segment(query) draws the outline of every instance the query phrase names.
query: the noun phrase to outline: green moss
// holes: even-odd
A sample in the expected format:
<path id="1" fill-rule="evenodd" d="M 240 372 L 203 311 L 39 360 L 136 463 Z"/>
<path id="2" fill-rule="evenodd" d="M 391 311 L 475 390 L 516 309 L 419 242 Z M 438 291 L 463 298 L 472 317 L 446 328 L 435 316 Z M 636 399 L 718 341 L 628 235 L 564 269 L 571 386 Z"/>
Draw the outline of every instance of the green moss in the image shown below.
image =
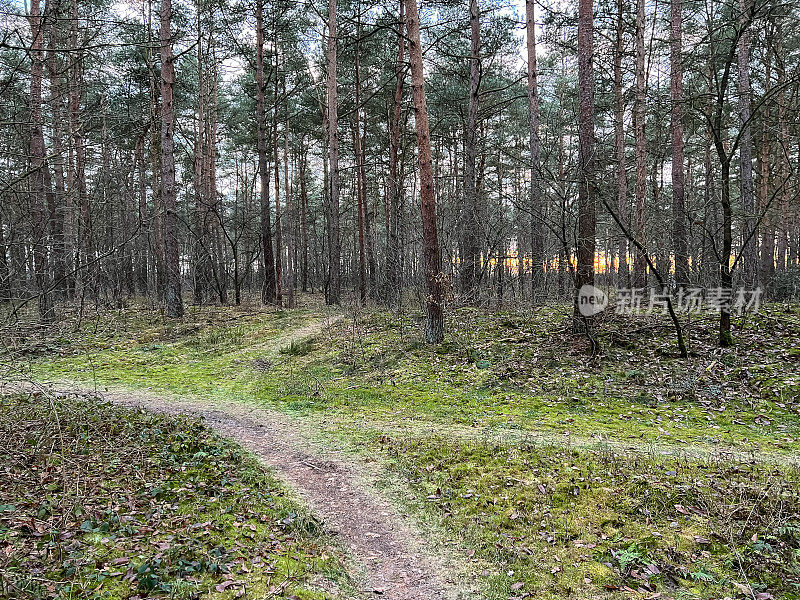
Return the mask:
<path id="1" fill-rule="evenodd" d="M 411 507 L 448 540 L 475 550 L 476 576 L 489 597 L 507 597 L 517 577 L 506 575 L 518 561 L 526 573 L 523 591 L 536 590 L 537 597 L 590 596 L 611 593 L 602 586 L 628 582 L 635 589 L 641 580 L 622 577 L 614 551 L 629 551 L 633 541 L 644 558 L 675 565 L 650 579 L 660 586 L 677 577 L 683 589 L 703 597 L 730 595 L 739 551 L 764 569 L 753 574 L 769 585 L 776 555 L 788 566 L 795 555 L 770 554 L 780 535 L 762 528 L 757 537 L 773 535 L 769 548 L 743 540 L 727 545 L 714 538 L 708 547 L 694 541 L 709 536 L 709 516 L 678 513 L 674 506 L 701 507 L 715 495 L 708 473 L 720 473 L 719 496 L 740 498 L 750 508 L 761 506 L 757 494 L 744 496 L 731 482 L 747 486 L 747 475 L 764 484 L 764 472 L 721 473 L 718 463 L 697 463 L 698 457 L 756 458 L 766 464 L 786 462 L 800 450 L 800 380 L 796 367 L 800 322 L 799 314 L 768 305 L 736 330 L 737 346 L 719 350 L 714 327 L 699 321 L 690 329 L 693 355 L 687 362 L 674 357 L 674 341 L 657 316 L 627 319 L 608 314 L 599 335 L 604 354 L 590 362 L 580 339 L 568 334 L 569 307 L 550 306 L 524 312 L 460 309 L 447 314 L 447 340 L 436 348 L 423 343 L 415 315 L 373 311 L 349 316 L 306 343 L 287 333 L 321 315 L 311 310 L 239 315 L 233 308 L 193 313 L 179 327 L 144 311 L 107 314 L 73 334 L 66 330 L 30 349 L 35 374 L 255 403 L 303 417 L 316 432 L 375 459 L 376 440 L 386 439 L 393 450 L 377 456 L 380 464 L 401 481 L 396 497 L 414 496 Z M 691 577 L 691 573 L 709 573 L 714 581 Z M 690 480 L 693 472 L 702 483 L 700 491 Z M 433 445 L 430 431 L 441 433 Z M 609 569 L 616 579 L 607 584 Z"/>
<path id="2" fill-rule="evenodd" d="M 612 589 L 641 586 L 643 582 L 665 594 L 675 585 L 691 588 L 703 599 L 730 595 L 737 589 L 731 584 L 745 576 L 752 586 L 791 593 L 800 579 L 800 539 L 762 545 L 758 554 L 741 554 L 753 538 L 774 540 L 791 530 L 800 513 L 800 474 L 791 468 L 776 473 L 773 467 L 741 467 L 717 463 L 689 463 L 682 460 L 616 456 L 605 453 L 539 446 L 535 447 L 457 443 L 440 437 L 393 440 L 384 436 L 367 442 L 385 454 L 386 486 L 396 476 L 411 493 L 399 496 L 401 504 L 445 531 L 445 540 L 461 540 L 475 550 L 473 574 L 479 574 L 483 560 L 515 575 L 507 585 L 518 579 L 534 597 L 574 593 L 581 597 L 596 597 Z M 490 587 L 501 586 L 501 575 L 485 583 Z M 738 512 L 744 497 L 747 511 Z"/>

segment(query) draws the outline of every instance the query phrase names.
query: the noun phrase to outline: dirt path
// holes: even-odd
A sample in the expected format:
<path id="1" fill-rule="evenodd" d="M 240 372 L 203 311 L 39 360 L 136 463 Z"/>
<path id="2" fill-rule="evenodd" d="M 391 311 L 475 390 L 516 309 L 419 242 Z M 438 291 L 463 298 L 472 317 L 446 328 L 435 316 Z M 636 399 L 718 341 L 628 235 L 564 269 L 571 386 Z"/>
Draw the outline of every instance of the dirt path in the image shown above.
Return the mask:
<path id="1" fill-rule="evenodd" d="M 308 438 L 311 433 L 293 419 L 272 411 L 257 409 L 248 410 L 239 405 L 216 402 L 213 406 L 203 400 L 163 397 L 146 393 L 113 391 L 105 394 L 106 399 L 118 404 L 172 414 L 191 414 L 200 416 L 219 433 L 237 441 L 275 470 L 281 479 L 301 496 L 317 516 L 323 520 L 328 531 L 335 534 L 364 570 L 364 592 L 393 600 L 435 600 L 458 597 L 455 583 L 446 577 L 444 560 L 434 557 L 423 538 L 393 506 L 370 489 L 357 465 L 330 449 L 321 447 Z"/>
<path id="2" fill-rule="evenodd" d="M 424 537 L 392 504 L 375 492 L 367 481 L 365 468 L 331 448 L 315 442 L 309 424 L 274 411 L 250 407 L 242 403 L 213 401 L 152 392 L 112 389 L 101 394 L 80 384 L 62 382 L 42 388 L 57 394 L 96 393 L 116 404 L 170 414 L 188 414 L 201 417 L 220 434 L 234 439 L 274 469 L 279 477 L 304 500 L 330 533 L 338 537 L 362 570 L 362 587 L 365 597 L 378 597 L 393 600 L 436 600 L 462 598 L 451 574 L 455 569 L 433 553 Z M 268 342 L 267 355 L 274 355 L 293 342 L 318 335 L 342 317 L 335 315 L 309 322 L 300 328 L 284 333 Z M 23 382 L 0 384 L 0 393 L 33 389 L 39 385 Z"/>
<path id="3" fill-rule="evenodd" d="M 316 440 L 326 437 L 320 434 L 337 428 L 338 418 L 297 418 L 272 410 L 255 407 L 245 402 L 213 400 L 145 391 L 109 388 L 103 395 L 113 403 L 171 414 L 189 414 L 201 417 L 220 434 L 236 440 L 274 469 L 290 488 L 294 489 L 325 524 L 328 531 L 335 534 L 363 570 L 364 595 L 395 600 L 432 600 L 476 597 L 454 580 L 457 567 L 432 551 L 428 541 L 398 509 L 378 493 L 369 482 L 370 471 L 363 462 Z M 363 425 L 389 435 L 446 435 L 453 438 L 562 446 L 658 456 L 676 456 L 704 460 L 737 460 L 791 464 L 793 460 L 781 455 L 755 452 L 749 453 L 722 448 L 709 449 L 639 441 L 623 441 L 560 435 L 544 432 L 503 429 L 484 430 L 443 424 L 390 423 L 365 421 Z M 323 334 L 326 328 L 344 317 L 332 315 L 312 321 L 264 342 L 265 357 L 274 358 L 282 348 L 300 340 Z M 98 393 L 85 385 L 62 382 L 50 388 L 59 393 Z M 0 384 L 0 393 L 31 388 L 31 384 Z"/>
<path id="4" fill-rule="evenodd" d="M 800 456 L 786 452 L 761 449 L 754 445 L 750 448 L 734 447 L 722 444 L 716 446 L 683 442 L 679 440 L 670 442 L 668 438 L 648 439 L 644 438 L 628 439 L 617 439 L 601 434 L 588 435 L 566 431 L 559 433 L 551 431 L 521 428 L 515 429 L 500 426 L 494 427 L 472 427 L 458 424 L 419 420 L 394 421 L 362 419 L 359 423 L 362 432 L 372 432 L 377 436 L 383 435 L 400 438 L 431 438 L 440 437 L 451 440 L 482 443 L 488 447 L 495 444 L 534 447 L 571 449 L 612 453 L 619 456 L 646 457 L 653 459 L 677 459 L 689 462 L 768 464 L 793 467 L 800 467 Z M 353 424 L 344 417 L 336 416 L 317 420 L 317 428 L 335 434 L 339 428 L 345 428 Z M 311 421 L 319 417 L 307 417 Z"/>
<path id="5" fill-rule="evenodd" d="M 276 337 L 265 341 L 266 347 L 266 351 L 268 355 L 276 355 L 283 348 L 287 347 L 293 342 L 301 341 L 319 335 L 336 323 L 343 319 L 345 315 L 336 313 L 332 313 L 324 317 L 313 320 L 298 328 L 289 330 L 280 334 Z"/>

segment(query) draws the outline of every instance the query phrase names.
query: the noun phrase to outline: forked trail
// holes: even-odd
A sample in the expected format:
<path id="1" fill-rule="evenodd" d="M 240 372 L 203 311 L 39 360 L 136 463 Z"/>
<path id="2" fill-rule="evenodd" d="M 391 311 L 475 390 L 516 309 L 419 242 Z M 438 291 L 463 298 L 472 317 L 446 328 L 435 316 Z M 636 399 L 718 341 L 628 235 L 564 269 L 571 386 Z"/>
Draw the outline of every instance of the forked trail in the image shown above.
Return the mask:
<path id="1" fill-rule="evenodd" d="M 401 600 L 434 600 L 478 597 L 467 590 L 455 574 L 459 570 L 452 561 L 436 554 L 425 536 L 368 482 L 368 467 L 354 458 L 316 441 L 319 427 L 332 424 L 291 417 L 277 411 L 256 407 L 244 402 L 165 394 L 156 392 L 112 389 L 101 395 L 116 404 L 170 414 L 186 414 L 201 417 L 220 434 L 235 440 L 275 470 L 278 476 L 304 500 L 330 533 L 335 534 L 362 570 L 364 596 Z M 647 443 L 639 440 L 621 441 L 559 436 L 544 432 L 501 430 L 485 431 L 439 424 L 418 425 L 382 423 L 378 426 L 382 432 L 393 436 L 435 434 L 464 439 L 489 439 L 493 442 L 563 445 L 600 449 L 626 454 L 678 455 L 701 460 L 739 460 L 760 462 L 793 463 L 794 459 L 769 453 L 751 452 L 746 454 L 729 449 L 709 449 Z M 274 359 L 282 348 L 307 338 L 323 334 L 326 328 L 343 317 L 335 316 L 312 321 L 299 328 L 283 333 L 264 344 L 265 358 Z M 85 385 L 62 382 L 56 385 L 57 392 L 92 393 Z M 0 392 L 32 387 L 25 383 L 0 385 Z"/>
<path id="2" fill-rule="evenodd" d="M 115 404 L 169 414 L 186 414 L 201 417 L 217 432 L 235 440 L 275 470 L 278 476 L 304 500 L 330 533 L 334 534 L 362 570 L 363 596 L 399 600 L 434 600 L 459 598 L 457 587 L 443 559 L 436 557 L 419 531 L 389 502 L 373 491 L 356 463 L 337 452 L 312 441 L 310 429 L 297 420 L 277 412 L 247 406 L 241 403 L 209 401 L 198 398 L 173 396 L 144 391 L 112 390 L 101 395 Z M 275 356 L 280 349 L 292 343 L 321 333 L 339 317 L 315 320 L 272 340 L 266 354 Z M 55 386 L 58 393 L 86 392 L 86 386 L 61 382 Z"/>
<path id="3" fill-rule="evenodd" d="M 290 418 L 272 411 L 253 409 L 230 403 L 210 405 L 202 400 L 165 397 L 139 392 L 112 392 L 105 394 L 106 398 L 118 404 L 173 414 L 190 414 L 203 417 L 206 423 L 221 434 L 234 439 L 276 471 L 280 478 L 304 499 L 329 532 L 334 533 L 364 570 L 364 594 L 395 600 L 436 600 L 457 597 L 454 583 L 446 578 L 442 560 L 437 558 L 427 549 L 425 540 L 390 503 L 369 489 L 352 461 L 347 461 L 332 450 L 322 448 L 309 439 L 309 433 Z"/>

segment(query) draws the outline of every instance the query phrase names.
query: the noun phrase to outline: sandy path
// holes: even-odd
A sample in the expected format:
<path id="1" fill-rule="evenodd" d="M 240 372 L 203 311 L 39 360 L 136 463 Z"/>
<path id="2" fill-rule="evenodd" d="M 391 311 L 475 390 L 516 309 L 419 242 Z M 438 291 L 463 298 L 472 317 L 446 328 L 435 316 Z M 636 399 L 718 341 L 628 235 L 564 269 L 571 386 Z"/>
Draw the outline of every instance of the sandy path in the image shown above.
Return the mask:
<path id="1" fill-rule="evenodd" d="M 236 440 L 274 469 L 287 485 L 297 492 L 363 568 L 365 595 L 400 600 L 476 597 L 465 590 L 460 591 L 453 574 L 458 569 L 433 553 L 426 539 L 394 506 L 373 489 L 367 480 L 368 470 L 362 462 L 316 441 L 322 428 L 335 427 L 335 422 L 295 418 L 273 410 L 255 407 L 245 402 L 211 400 L 195 397 L 111 388 L 104 396 L 114 403 L 172 414 L 189 414 L 201 417 L 219 433 Z M 771 453 L 737 451 L 729 448 L 696 448 L 656 442 L 610 440 L 558 435 L 552 433 L 503 429 L 484 430 L 443 424 L 381 423 L 364 422 L 365 427 L 375 427 L 390 435 L 446 435 L 455 439 L 482 439 L 494 442 L 552 445 L 656 456 L 681 456 L 698 460 L 746 461 L 791 464 L 793 459 Z M 275 358 L 281 349 L 296 341 L 322 334 L 342 316 L 328 316 L 265 341 L 265 357 Z M 60 393 L 97 393 L 80 384 L 60 383 L 54 387 Z M 31 388 L 32 384 L 0 384 L 0 393 Z"/>
<path id="2" fill-rule="evenodd" d="M 304 500 L 330 533 L 335 534 L 362 570 L 364 596 L 401 600 L 433 600 L 458 598 L 457 585 L 446 573 L 454 570 L 431 551 L 425 538 L 391 503 L 374 491 L 366 480 L 364 466 L 327 447 L 313 441 L 313 433 L 307 424 L 275 411 L 249 407 L 241 403 L 213 401 L 152 392 L 111 389 L 101 394 L 83 385 L 64 382 L 43 387 L 27 382 L 14 382 L 0 385 L 0 394 L 37 388 L 58 394 L 95 393 L 116 404 L 170 414 L 186 414 L 202 417 L 207 424 L 222 435 L 230 437 L 255 454 Z M 320 334 L 341 317 L 334 316 L 313 321 L 270 340 L 267 356 L 273 356 L 293 342 Z"/>
<path id="3" fill-rule="evenodd" d="M 423 537 L 394 506 L 370 489 L 357 465 L 330 449 L 323 447 L 309 439 L 310 432 L 289 417 L 272 411 L 253 409 L 229 403 L 210 403 L 196 399 L 161 397 L 150 393 L 113 391 L 103 394 L 107 399 L 118 404 L 172 414 L 190 414 L 203 417 L 206 423 L 221 434 L 234 439 L 276 471 L 278 476 L 304 499 L 316 516 L 322 519 L 327 530 L 336 536 L 364 570 L 364 590 L 369 594 L 395 600 L 434 600 L 457 597 L 454 582 L 446 580 L 444 563 L 430 552 Z"/>

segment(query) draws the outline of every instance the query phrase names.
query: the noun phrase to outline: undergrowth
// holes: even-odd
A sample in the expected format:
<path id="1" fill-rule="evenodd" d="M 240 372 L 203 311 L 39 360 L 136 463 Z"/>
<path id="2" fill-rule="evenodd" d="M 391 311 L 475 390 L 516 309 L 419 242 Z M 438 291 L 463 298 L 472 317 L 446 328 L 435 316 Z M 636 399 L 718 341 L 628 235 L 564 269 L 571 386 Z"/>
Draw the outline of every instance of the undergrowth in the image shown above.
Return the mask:
<path id="1" fill-rule="evenodd" d="M 771 305 L 735 323 L 735 347 L 718 349 L 713 318 L 701 315 L 685 326 L 692 356 L 686 361 L 676 358 L 671 333 L 659 316 L 629 318 L 607 315 L 598 331 L 599 354 L 591 358 L 586 340 L 569 332 L 569 306 L 490 312 L 465 308 L 448 312 L 446 341 L 435 347 L 423 343 L 419 314 L 381 311 L 354 311 L 309 339 L 295 339 L 285 333 L 323 315 L 318 309 L 264 313 L 217 309 L 175 324 L 142 315 L 104 315 L 75 331 L 64 331 L 29 351 L 23 339 L 14 347 L 35 376 L 197 395 L 263 405 L 305 418 L 321 436 L 358 448 L 363 458 L 376 459 L 400 482 L 391 491 L 447 541 L 462 547 L 488 598 L 629 596 L 631 591 L 664 599 L 747 597 L 757 600 L 798 597 L 798 491 L 796 461 L 800 442 L 800 311 L 796 305 Z"/>
<path id="2" fill-rule="evenodd" d="M 230 442 L 219 438 L 198 421 L 118 408 L 93 398 L 35 395 L 0 396 L 0 597 L 26 599 L 216 598 L 263 597 L 281 595 L 309 600 L 336 597 L 335 590 L 349 585 L 337 551 L 330 546 L 317 524 L 252 457 Z"/>
<path id="3" fill-rule="evenodd" d="M 651 598 L 800 598 L 800 473 L 793 469 L 741 463 L 688 461 L 536 445 L 506 446 L 478 442 L 460 443 L 440 437 L 404 439 L 381 436 L 367 441 L 367 452 L 381 451 L 386 472 L 400 478 L 400 503 L 460 545 L 471 574 L 480 580 L 491 598 L 589 598 L 635 592 Z"/>
<path id="4" fill-rule="evenodd" d="M 217 308 L 213 318 L 190 317 L 185 323 L 140 327 L 130 314 L 115 329 L 113 314 L 64 338 L 50 354 L 34 354 L 28 363 L 35 376 L 127 386 L 209 396 L 231 397 L 344 422 L 357 418 L 387 423 L 431 423 L 497 430 L 537 431 L 614 440 L 646 439 L 663 445 L 734 449 L 739 452 L 796 453 L 800 448 L 800 317 L 795 309 L 772 306 L 753 316 L 736 333 L 738 346 L 723 350 L 714 346 L 712 323 L 700 320 L 686 328 L 694 353 L 687 362 L 670 355 L 670 332 L 655 328 L 658 319 L 648 317 L 626 323 L 609 316 L 599 337 L 603 351 L 595 360 L 588 360 L 585 340 L 570 334 L 560 307 L 543 307 L 534 311 L 486 313 L 464 308 L 450 314 L 446 342 L 434 348 L 423 344 L 413 316 L 377 311 L 351 314 L 313 339 L 287 339 L 276 348 L 272 339 L 319 316 L 308 310 L 236 315 Z M 109 338 L 98 341 L 95 330 L 105 331 Z"/>

